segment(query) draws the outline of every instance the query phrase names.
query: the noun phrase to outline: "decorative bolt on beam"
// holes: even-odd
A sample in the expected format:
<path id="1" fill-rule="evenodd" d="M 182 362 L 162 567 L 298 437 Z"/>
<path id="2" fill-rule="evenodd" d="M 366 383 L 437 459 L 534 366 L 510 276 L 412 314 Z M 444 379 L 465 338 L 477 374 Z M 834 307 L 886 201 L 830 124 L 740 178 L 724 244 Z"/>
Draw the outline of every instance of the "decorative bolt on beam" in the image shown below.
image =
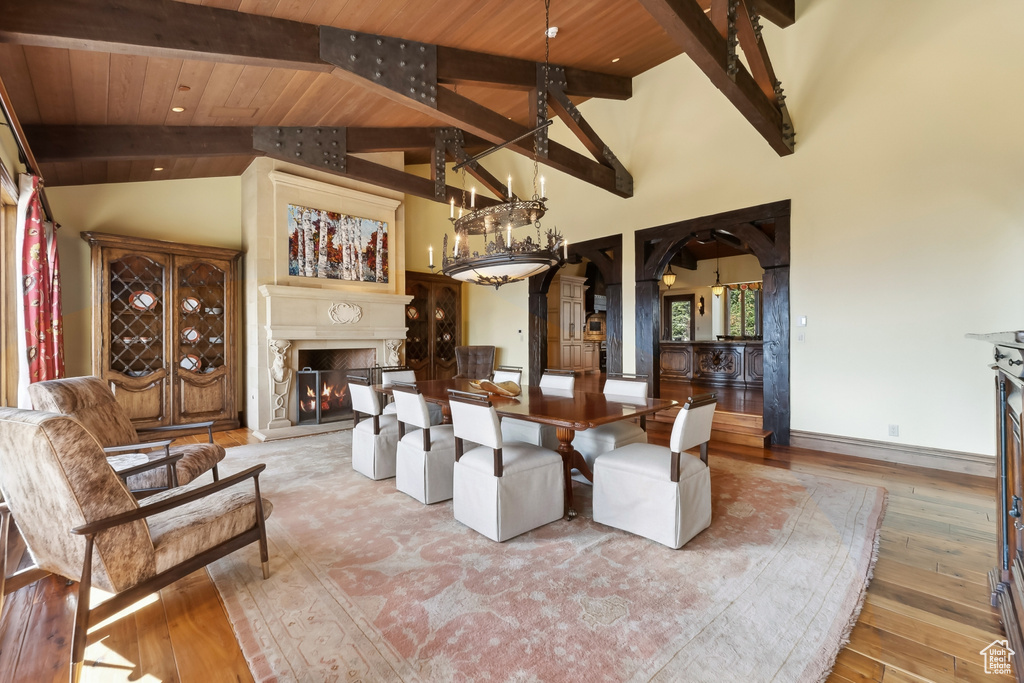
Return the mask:
<path id="1" fill-rule="evenodd" d="M 437 108 L 437 49 L 435 45 L 402 39 L 322 26 L 321 31 L 321 56 L 323 60 L 432 108 Z"/>
<path id="2" fill-rule="evenodd" d="M 346 173 L 347 141 L 347 130 L 342 127 L 270 127 L 254 127 L 253 132 L 253 148 L 259 150 L 272 157 L 312 167 L 340 173 Z"/>

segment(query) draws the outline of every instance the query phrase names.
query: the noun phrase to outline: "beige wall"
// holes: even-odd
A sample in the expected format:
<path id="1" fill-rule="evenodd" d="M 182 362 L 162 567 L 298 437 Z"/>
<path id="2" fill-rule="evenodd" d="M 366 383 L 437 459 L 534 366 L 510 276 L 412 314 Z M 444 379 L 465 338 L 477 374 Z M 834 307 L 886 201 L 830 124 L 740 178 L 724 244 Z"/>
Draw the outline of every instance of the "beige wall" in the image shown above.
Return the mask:
<path id="1" fill-rule="evenodd" d="M 156 239 L 237 249 L 241 249 L 241 181 L 239 177 L 179 180 L 47 188 L 47 193 L 55 218 L 62 226 L 58 234 L 62 273 L 66 363 L 68 376 L 91 375 L 92 326 L 90 252 L 89 246 L 78 234 L 83 231 L 109 232 Z"/>
<path id="2" fill-rule="evenodd" d="M 763 33 L 786 92 L 798 135 L 796 154 L 781 159 L 686 57 L 679 57 L 635 79 L 633 99 L 625 102 L 589 101 L 580 109 L 635 176 L 636 195 L 627 201 L 545 168 L 551 209 L 544 224 L 558 226 L 572 241 L 624 232 L 624 370 L 634 369 L 634 231 L 647 227 L 787 198 L 792 200 L 792 316 L 808 316 L 808 327 L 792 329 L 792 425 L 794 429 L 979 453 L 994 452 L 989 347 L 963 338 L 964 333 L 1024 328 L 1024 305 L 1014 297 L 1024 290 L 1024 128 L 1018 124 L 1024 92 L 1011 84 L 1024 82 L 1024 6 L 1011 0 L 991 0 L 965 9 L 955 0 L 809 0 L 797 3 L 797 24 L 783 31 L 767 24 Z M 506 362 L 527 365 L 527 343 L 509 332 L 527 327 L 527 288 L 519 283 L 495 290 L 470 285 L 467 298 L 471 343 L 498 345 Z M 409 213 L 410 267 L 416 268 L 416 246 L 439 237 L 447 225 L 447 207 L 425 205 Z M 529 163 L 499 152 L 487 164 L 499 178 L 513 168 L 517 177 L 529 177 Z M 899 424 L 900 438 L 887 438 L 887 424 Z M 568 141 L 562 128 L 552 136 Z"/>

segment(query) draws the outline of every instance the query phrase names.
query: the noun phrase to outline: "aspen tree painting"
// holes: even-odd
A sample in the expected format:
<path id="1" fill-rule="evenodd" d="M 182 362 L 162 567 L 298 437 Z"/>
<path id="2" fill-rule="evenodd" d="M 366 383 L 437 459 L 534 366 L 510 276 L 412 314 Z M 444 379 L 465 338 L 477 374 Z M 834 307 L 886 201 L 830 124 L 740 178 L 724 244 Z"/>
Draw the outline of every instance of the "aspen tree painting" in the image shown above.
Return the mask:
<path id="1" fill-rule="evenodd" d="M 312 208 L 288 204 L 289 275 L 297 276 L 384 283 L 388 282 L 388 223 Z"/>

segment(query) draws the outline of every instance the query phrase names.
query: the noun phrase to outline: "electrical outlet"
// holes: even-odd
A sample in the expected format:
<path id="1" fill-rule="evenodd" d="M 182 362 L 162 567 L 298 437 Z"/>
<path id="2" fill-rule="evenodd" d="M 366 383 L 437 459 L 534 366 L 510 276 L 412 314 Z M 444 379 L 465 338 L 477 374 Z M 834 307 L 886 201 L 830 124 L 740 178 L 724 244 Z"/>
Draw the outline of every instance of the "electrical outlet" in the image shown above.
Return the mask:
<path id="1" fill-rule="evenodd" d="M 801 343 L 805 342 L 805 333 L 801 331 L 797 335 L 797 341 Z"/>
<path id="2" fill-rule="evenodd" d="M 888 435 L 891 437 L 899 437 L 899 425 L 895 424 L 888 424 Z"/>

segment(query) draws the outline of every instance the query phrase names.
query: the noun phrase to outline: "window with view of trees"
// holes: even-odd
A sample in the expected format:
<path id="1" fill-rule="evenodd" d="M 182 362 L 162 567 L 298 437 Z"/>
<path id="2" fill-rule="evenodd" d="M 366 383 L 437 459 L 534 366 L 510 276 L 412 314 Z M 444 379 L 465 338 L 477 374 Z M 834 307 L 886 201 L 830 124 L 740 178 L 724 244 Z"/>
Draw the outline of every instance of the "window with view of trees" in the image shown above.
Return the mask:
<path id="1" fill-rule="evenodd" d="M 729 336 L 736 337 L 757 337 L 762 335 L 761 304 L 761 291 L 758 283 L 754 283 L 754 287 L 740 287 L 728 289 L 728 324 Z"/>
<path id="2" fill-rule="evenodd" d="M 693 341 L 695 330 L 694 310 L 695 304 L 695 295 L 691 294 L 668 296 L 664 297 L 663 312 L 664 339 L 674 341 Z"/>

